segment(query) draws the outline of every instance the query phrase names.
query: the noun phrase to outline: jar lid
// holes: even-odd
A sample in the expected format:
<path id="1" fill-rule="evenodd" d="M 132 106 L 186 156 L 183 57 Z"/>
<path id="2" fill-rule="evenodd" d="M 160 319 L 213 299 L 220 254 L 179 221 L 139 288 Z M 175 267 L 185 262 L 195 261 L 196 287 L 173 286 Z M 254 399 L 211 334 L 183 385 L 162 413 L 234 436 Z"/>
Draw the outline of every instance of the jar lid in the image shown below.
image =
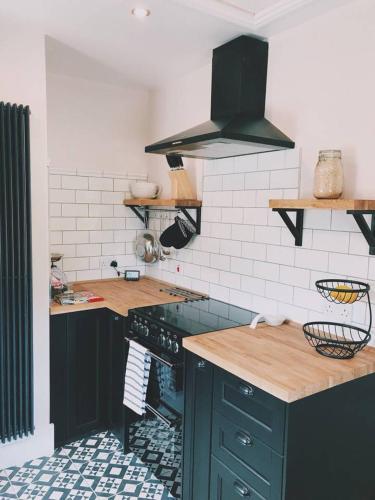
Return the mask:
<path id="1" fill-rule="evenodd" d="M 319 153 L 319 158 L 341 158 L 341 150 L 335 150 L 331 149 L 333 150 L 320 150 Z"/>

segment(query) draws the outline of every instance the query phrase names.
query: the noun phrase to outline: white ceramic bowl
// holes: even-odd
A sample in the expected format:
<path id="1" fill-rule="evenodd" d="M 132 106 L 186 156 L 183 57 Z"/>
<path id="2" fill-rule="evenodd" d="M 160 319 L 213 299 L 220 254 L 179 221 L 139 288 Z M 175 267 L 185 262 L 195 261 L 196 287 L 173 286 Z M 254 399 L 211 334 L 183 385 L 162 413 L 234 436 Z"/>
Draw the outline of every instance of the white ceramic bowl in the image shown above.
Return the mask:
<path id="1" fill-rule="evenodd" d="M 134 199 L 135 198 L 155 198 L 159 195 L 160 191 L 159 187 L 156 183 L 148 182 L 135 182 L 130 184 L 130 191 Z"/>

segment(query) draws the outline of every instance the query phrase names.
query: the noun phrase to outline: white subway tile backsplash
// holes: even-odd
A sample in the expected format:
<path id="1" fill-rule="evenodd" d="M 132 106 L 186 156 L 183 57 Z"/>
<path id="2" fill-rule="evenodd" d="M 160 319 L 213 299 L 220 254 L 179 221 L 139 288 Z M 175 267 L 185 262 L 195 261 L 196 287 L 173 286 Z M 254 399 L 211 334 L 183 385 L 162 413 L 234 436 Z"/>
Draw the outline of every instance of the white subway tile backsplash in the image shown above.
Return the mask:
<path id="1" fill-rule="evenodd" d="M 276 244 L 280 244 L 281 238 L 281 228 L 276 227 L 264 226 L 255 226 L 254 239 L 255 241 L 263 243 Z"/>
<path id="2" fill-rule="evenodd" d="M 351 232 L 353 233 L 348 233 L 350 236 L 349 248 L 349 252 L 350 254 L 359 255 L 369 255 L 369 246 L 367 242 L 362 233 L 357 233 Z M 371 258 L 370 261 L 372 260 Z"/>
<path id="3" fill-rule="evenodd" d="M 213 284 L 211 282 L 209 289 L 209 293 L 212 298 L 223 301 L 228 302 L 230 297 L 230 288 L 219 285 Z"/>
<path id="4" fill-rule="evenodd" d="M 83 230 L 83 231 L 94 230 L 101 230 L 102 228 L 102 219 L 100 218 L 89 217 L 85 218 L 77 218 L 76 221 L 76 227 L 78 231 Z"/>
<path id="5" fill-rule="evenodd" d="M 101 193 L 98 191 L 78 190 L 76 192 L 76 203 L 87 203 L 85 204 L 94 203 L 101 203 Z"/>
<path id="6" fill-rule="evenodd" d="M 316 270 L 328 271 L 328 252 L 326 252 L 315 250 L 310 250 L 299 247 L 296 248 L 295 266 L 300 267 L 305 269 Z"/>
<path id="7" fill-rule="evenodd" d="M 210 233 L 211 237 L 216 238 L 231 238 L 231 231 L 232 227 L 231 224 L 217 223 L 211 223 L 211 229 Z"/>
<path id="8" fill-rule="evenodd" d="M 246 224 L 263 225 L 267 225 L 268 215 L 268 210 L 270 209 L 264 208 L 245 208 L 244 211 L 244 223 Z"/>
<path id="9" fill-rule="evenodd" d="M 113 205 L 89 204 L 89 216 L 92 217 L 113 217 L 114 213 L 113 209 Z"/>
<path id="10" fill-rule="evenodd" d="M 270 183 L 270 189 L 279 188 L 297 188 L 299 184 L 299 169 L 289 169 L 285 170 L 276 170 L 271 172 Z"/>
<path id="11" fill-rule="evenodd" d="M 269 200 L 272 199 L 278 199 L 283 198 L 283 190 L 257 190 L 256 192 L 256 196 L 255 205 L 258 207 L 269 207 Z"/>
<path id="12" fill-rule="evenodd" d="M 293 287 L 288 285 L 267 281 L 266 284 L 265 296 L 269 298 L 288 303 L 293 304 L 293 297 L 294 291 Z"/>
<path id="13" fill-rule="evenodd" d="M 254 239 L 254 226 L 245 224 L 242 225 L 234 224 L 232 226 L 232 240 L 237 240 L 241 241 L 252 242 Z"/>
<path id="14" fill-rule="evenodd" d="M 102 273 L 101 269 L 89 269 L 91 270 L 77 271 L 76 274 L 76 280 L 78 281 L 95 280 L 102 279 Z"/>
<path id="15" fill-rule="evenodd" d="M 87 180 L 89 180 L 89 184 L 88 188 L 89 190 L 98 191 L 113 191 L 114 185 L 114 183 L 113 178 L 97 177 L 91 177 Z"/>
<path id="16" fill-rule="evenodd" d="M 113 236 L 113 231 L 105 230 L 106 231 L 100 230 L 102 231 L 90 231 L 90 243 L 102 243 L 113 242 L 114 234 Z"/>
<path id="17" fill-rule="evenodd" d="M 249 259 L 258 260 L 266 260 L 266 248 L 267 248 L 265 244 L 254 242 L 242 242 L 242 251 L 241 253 L 242 257 Z"/>
<path id="18" fill-rule="evenodd" d="M 63 244 L 74 244 L 85 243 L 89 243 L 89 232 L 87 231 L 64 231 L 63 234 Z"/>
<path id="19" fill-rule="evenodd" d="M 191 255 L 192 262 L 203 267 L 208 267 L 210 264 L 210 254 L 207 252 L 198 251 L 194 251 Z M 226 241 L 228 240 L 223 240 Z"/>
<path id="20" fill-rule="evenodd" d="M 344 211 L 338 210 L 333 210 L 331 218 L 331 229 L 340 231 L 359 232 L 359 229 L 353 217 Z"/>
<path id="21" fill-rule="evenodd" d="M 224 175 L 223 178 L 223 190 L 226 191 L 233 191 L 244 190 L 245 180 L 244 174 L 232 174 L 230 175 Z"/>
<path id="22" fill-rule="evenodd" d="M 117 178 L 113 179 L 113 185 L 114 191 L 119 191 L 125 193 L 125 192 L 129 192 L 130 186 L 130 181 L 127 179 L 115 179 Z"/>
<path id="23" fill-rule="evenodd" d="M 74 218 L 62 217 L 50 217 L 49 220 L 49 227 L 50 231 L 75 230 L 76 228 L 76 222 Z"/>
<path id="24" fill-rule="evenodd" d="M 114 230 L 113 234 L 114 236 L 114 242 L 131 242 L 135 241 L 136 237 L 136 231 L 134 230 Z"/>
<path id="25" fill-rule="evenodd" d="M 86 257 L 74 257 L 70 258 L 64 258 L 63 261 L 63 270 L 66 271 L 71 271 L 84 270 L 89 269 L 89 259 Z"/>
<path id="26" fill-rule="evenodd" d="M 93 256 L 100 256 L 101 254 L 101 245 L 99 244 L 78 244 L 76 247 L 76 256 L 79 257 L 84 256 L 88 257 Z"/>
<path id="27" fill-rule="evenodd" d="M 236 274 L 235 272 L 220 271 L 220 284 L 223 286 L 236 289 L 240 289 L 240 286 L 241 278 L 240 274 Z"/>
<path id="28" fill-rule="evenodd" d="M 222 209 L 217 207 L 205 207 L 202 211 L 202 221 L 207 222 L 219 222 L 221 221 L 221 217 Z"/>
<path id="29" fill-rule="evenodd" d="M 285 151 L 278 151 L 276 152 L 260 154 L 258 161 L 258 170 L 262 171 L 267 170 L 286 169 L 285 162 Z"/>
<path id="30" fill-rule="evenodd" d="M 203 192 L 203 206 L 216 207 L 229 207 L 233 206 L 233 192 L 231 191 L 225 192 L 227 191 L 219 191 L 215 192 Z"/>
<path id="31" fill-rule="evenodd" d="M 237 223 L 242 224 L 243 220 L 243 209 L 241 208 L 223 208 L 222 211 L 222 222 L 225 223 Z"/>
<path id="32" fill-rule="evenodd" d="M 291 266 L 281 265 L 280 268 L 280 275 L 279 279 L 281 283 L 287 284 L 298 287 L 303 288 L 310 288 L 310 271 L 308 270 L 295 267 Z"/>
<path id="33" fill-rule="evenodd" d="M 75 201 L 75 191 L 71 190 L 59 189 L 49 189 L 49 201 L 55 203 L 74 203 Z"/>
<path id="34" fill-rule="evenodd" d="M 108 255 L 119 255 L 124 256 L 125 254 L 125 243 L 121 243 L 117 242 L 118 243 L 103 243 L 102 246 L 102 254 L 103 256 Z"/>
<path id="35" fill-rule="evenodd" d="M 65 257 L 75 257 L 76 255 L 76 246 L 74 245 L 51 244 L 50 247 L 50 252 L 53 253 L 62 254 L 64 258 Z"/>
<path id="36" fill-rule="evenodd" d="M 316 230 L 313 233 L 313 243 L 312 248 L 319 250 L 326 250 L 332 252 L 348 253 L 349 248 L 349 232 L 330 231 L 326 231 Z"/>
<path id="37" fill-rule="evenodd" d="M 259 261 L 255 261 L 254 264 L 254 276 L 260 278 L 268 280 L 277 281 L 279 280 L 279 265 L 271 263 Z"/>
<path id="38" fill-rule="evenodd" d="M 126 221 L 126 229 L 129 230 L 137 230 L 144 229 L 144 225 L 141 220 L 140 220 L 137 218 L 127 218 Z"/>
<path id="39" fill-rule="evenodd" d="M 220 191 L 222 190 L 223 182 L 223 176 L 221 175 L 213 175 L 209 176 L 204 177 L 204 190 L 207 191 Z"/>
<path id="40" fill-rule="evenodd" d="M 331 210 L 304 210 L 304 228 L 327 230 L 329 230 L 331 226 Z"/>
<path id="41" fill-rule="evenodd" d="M 246 156 L 236 157 L 234 159 L 234 172 L 239 173 L 244 173 L 254 171 L 256 171 L 258 167 L 258 155 L 250 155 Z"/>
<path id="42" fill-rule="evenodd" d="M 259 171 L 255 172 L 247 173 L 245 177 L 245 190 L 249 190 L 268 189 L 270 185 L 270 176 L 269 172 L 260 172 Z"/>
<path id="43" fill-rule="evenodd" d="M 269 262 L 283 264 L 293 266 L 295 257 L 295 249 L 291 247 L 285 247 L 277 245 L 267 245 L 267 261 Z"/>
<path id="44" fill-rule="evenodd" d="M 248 309 L 252 308 L 252 296 L 248 293 L 244 292 L 234 289 L 230 288 L 230 295 L 229 302 L 234 305 Z"/>
<path id="45" fill-rule="evenodd" d="M 101 193 L 102 199 L 102 203 L 105 204 L 109 204 L 118 205 L 123 204 L 123 202 L 125 198 L 125 193 L 123 192 L 108 192 L 104 191 Z"/>
<path id="46" fill-rule="evenodd" d="M 210 266 L 217 269 L 226 270 L 230 271 L 231 261 L 231 260 L 229 256 L 217 254 L 211 254 L 210 261 Z"/>
<path id="47" fill-rule="evenodd" d="M 72 189 L 87 190 L 88 188 L 88 177 L 79 176 L 73 175 L 62 175 L 61 178 L 61 185 L 63 189 Z"/>
<path id="48" fill-rule="evenodd" d="M 229 239 L 231 240 L 221 240 L 220 243 L 220 253 L 224 255 L 234 256 L 241 257 L 242 253 L 242 245 L 240 241 L 233 240 Z"/>
<path id="49" fill-rule="evenodd" d="M 49 203 L 49 217 L 61 217 L 61 207 L 62 205 L 58 203 Z"/>
<path id="50" fill-rule="evenodd" d="M 253 271 L 253 261 L 251 260 L 238 257 L 231 257 L 231 272 L 249 276 L 252 275 Z"/>
<path id="51" fill-rule="evenodd" d="M 205 162 L 204 171 L 205 175 L 211 175 L 228 174 L 233 173 L 234 169 L 234 158 L 227 158 L 220 160 L 213 160 Z"/>
<path id="52" fill-rule="evenodd" d="M 49 188 L 57 189 L 61 189 L 61 175 L 54 175 L 50 174 L 49 177 Z"/>
<path id="53" fill-rule="evenodd" d="M 88 217 L 88 205 L 84 204 L 62 204 L 62 216 L 65 217 Z"/>
<path id="54" fill-rule="evenodd" d="M 62 244 L 62 232 L 60 231 L 51 231 L 50 229 L 49 234 L 49 241 L 50 245 L 58 245 Z"/>
<path id="55" fill-rule="evenodd" d="M 336 253 L 329 253 L 329 272 L 334 273 L 341 274 L 344 276 L 348 275 L 356 277 L 365 279 L 368 275 L 369 263 L 369 257 L 360 256 L 352 255 L 348 255 Z"/>
<path id="56" fill-rule="evenodd" d="M 236 207 L 255 207 L 256 205 L 256 195 L 255 191 L 249 190 L 243 191 L 237 191 L 233 197 L 233 206 Z"/>

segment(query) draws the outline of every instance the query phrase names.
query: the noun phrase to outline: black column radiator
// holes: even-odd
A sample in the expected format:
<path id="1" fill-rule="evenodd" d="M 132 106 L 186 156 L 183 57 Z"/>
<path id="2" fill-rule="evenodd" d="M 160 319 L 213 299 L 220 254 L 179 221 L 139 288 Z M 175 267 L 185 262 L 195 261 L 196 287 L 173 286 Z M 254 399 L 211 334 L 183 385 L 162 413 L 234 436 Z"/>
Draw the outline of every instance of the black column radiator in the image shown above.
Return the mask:
<path id="1" fill-rule="evenodd" d="M 29 107 L 0 103 L 0 441 L 5 442 L 32 434 L 34 429 L 33 412 L 32 320 L 32 260 L 31 235 L 30 170 Z"/>

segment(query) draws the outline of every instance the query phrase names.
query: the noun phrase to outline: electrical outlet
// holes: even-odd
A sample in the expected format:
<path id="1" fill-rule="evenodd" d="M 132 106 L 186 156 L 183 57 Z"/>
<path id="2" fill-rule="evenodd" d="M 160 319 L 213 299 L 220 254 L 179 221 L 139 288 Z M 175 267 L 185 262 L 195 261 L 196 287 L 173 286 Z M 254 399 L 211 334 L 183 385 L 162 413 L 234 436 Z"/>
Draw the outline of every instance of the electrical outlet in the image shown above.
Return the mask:
<path id="1" fill-rule="evenodd" d="M 107 268 L 111 266 L 111 261 L 112 263 L 113 259 L 112 257 L 102 257 L 104 256 L 100 257 L 100 267 L 103 268 Z"/>
<path id="2" fill-rule="evenodd" d="M 184 273 L 183 272 L 182 264 L 180 263 L 179 262 L 176 266 L 176 272 L 180 274 Z"/>
<path id="3" fill-rule="evenodd" d="M 334 302 L 327 302 L 326 300 L 324 308 L 324 313 L 328 316 L 327 320 L 346 324 L 352 322 L 352 306 L 348 304 L 347 305 L 332 303 Z"/>

